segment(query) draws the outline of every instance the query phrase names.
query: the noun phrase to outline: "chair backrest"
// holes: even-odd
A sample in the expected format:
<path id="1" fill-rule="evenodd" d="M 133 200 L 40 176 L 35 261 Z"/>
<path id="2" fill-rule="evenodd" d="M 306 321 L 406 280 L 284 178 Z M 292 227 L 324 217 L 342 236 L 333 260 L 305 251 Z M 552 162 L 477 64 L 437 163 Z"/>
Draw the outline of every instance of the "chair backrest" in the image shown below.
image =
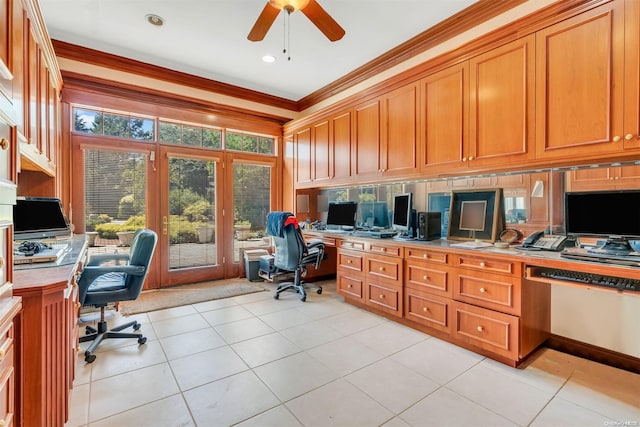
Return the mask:
<path id="1" fill-rule="evenodd" d="M 270 212 L 267 217 L 268 229 L 267 227 L 268 234 L 273 236 L 275 249 L 274 258 L 274 266 L 284 270 L 295 271 L 300 265 L 303 257 L 307 252 L 306 244 L 299 228 L 294 224 L 283 225 L 287 218 L 294 215 L 284 212 Z"/>
<path id="2" fill-rule="evenodd" d="M 125 281 L 125 285 L 127 296 L 134 300 L 140 293 L 149 270 L 149 265 L 152 259 L 156 247 L 157 239 L 157 234 L 153 231 L 149 229 L 140 229 L 135 234 L 130 248 L 129 265 L 143 266 L 145 270 L 143 275 L 127 275 Z"/>

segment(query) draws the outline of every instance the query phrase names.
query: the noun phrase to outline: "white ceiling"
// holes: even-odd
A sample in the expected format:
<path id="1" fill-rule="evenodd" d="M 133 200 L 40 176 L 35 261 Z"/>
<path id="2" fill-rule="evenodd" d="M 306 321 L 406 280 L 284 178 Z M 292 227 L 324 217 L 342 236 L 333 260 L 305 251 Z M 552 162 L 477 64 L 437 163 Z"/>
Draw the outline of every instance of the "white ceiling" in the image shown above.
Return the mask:
<path id="1" fill-rule="evenodd" d="M 290 16 L 290 62 L 282 52 L 285 37 L 283 13 L 278 17 L 262 42 L 247 41 L 247 36 L 267 0 L 39 0 L 43 16 L 51 38 L 202 77 L 297 101 L 327 85 L 474 3 L 477 0 L 318 0 L 319 4 L 345 29 L 346 35 L 338 42 L 331 42 L 299 11 Z M 157 14 L 165 19 L 164 27 L 155 27 L 146 22 L 146 14 Z M 266 64 L 261 59 L 266 53 L 276 57 L 275 63 Z"/>

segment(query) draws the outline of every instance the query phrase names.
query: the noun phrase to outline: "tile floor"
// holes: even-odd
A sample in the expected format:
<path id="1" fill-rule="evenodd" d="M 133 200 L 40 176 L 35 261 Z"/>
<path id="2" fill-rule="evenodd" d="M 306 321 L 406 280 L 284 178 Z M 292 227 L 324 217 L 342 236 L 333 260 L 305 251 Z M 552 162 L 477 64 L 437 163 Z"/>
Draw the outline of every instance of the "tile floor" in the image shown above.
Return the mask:
<path id="1" fill-rule="evenodd" d="M 132 316 L 142 322 L 147 343 L 139 347 L 135 340 L 108 340 L 101 344 L 95 363 L 86 365 L 79 352 L 76 376 L 71 398 L 70 426 L 309 426 L 640 426 L 640 376 L 547 349 L 540 350 L 525 369 L 514 369 L 347 304 L 335 292 L 335 283 L 328 282 L 322 295 L 311 293 L 303 304 L 290 292 L 275 301 L 268 291 Z M 117 313 L 110 320 L 121 321 Z"/>

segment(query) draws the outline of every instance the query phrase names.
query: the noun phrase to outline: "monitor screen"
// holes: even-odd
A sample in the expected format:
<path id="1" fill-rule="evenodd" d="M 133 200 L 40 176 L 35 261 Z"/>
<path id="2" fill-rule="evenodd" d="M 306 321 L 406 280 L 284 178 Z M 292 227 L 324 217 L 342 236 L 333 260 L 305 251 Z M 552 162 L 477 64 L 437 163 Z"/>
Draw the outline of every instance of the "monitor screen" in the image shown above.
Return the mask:
<path id="1" fill-rule="evenodd" d="M 355 227 L 358 202 L 330 202 L 328 207 L 327 222 L 326 220 L 327 226 L 351 227 L 351 228 Z"/>
<path id="2" fill-rule="evenodd" d="M 393 217 L 393 228 L 398 230 L 405 231 L 409 230 L 410 222 L 410 218 L 412 206 L 412 193 L 405 193 L 394 196 Z"/>
<path id="3" fill-rule="evenodd" d="M 370 227 L 378 227 L 385 228 L 389 226 L 388 209 L 387 203 L 383 201 L 378 201 L 374 202 L 363 202 L 359 203 L 360 217 L 360 221 L 363 227 L 367 228 Z"/>
<path id="4" fill-rule="evenodd" d="M 40 197 L 18 197 L 13 208 L 14 234 L 14 240 L 41 239 L 62 236 L 70 236 L 70 231 L 69 225 L 63 213 L 62 206 L 60 200 L 56 198 Z"/>
<path id="5" fill-rule="evenodd" d="M 616 242 L 620 243 L 617 250 L 623 252 L 629 250 L 627 239 L 640 239 L 640 190 L 628 190 L 624 191 L 565 192 L 565 230 L 568 235 L 580 236 L 603 237 L 607 238 L 608 242 L 603 249 L 616 250 L 616 245 L 611 244 Z"/>

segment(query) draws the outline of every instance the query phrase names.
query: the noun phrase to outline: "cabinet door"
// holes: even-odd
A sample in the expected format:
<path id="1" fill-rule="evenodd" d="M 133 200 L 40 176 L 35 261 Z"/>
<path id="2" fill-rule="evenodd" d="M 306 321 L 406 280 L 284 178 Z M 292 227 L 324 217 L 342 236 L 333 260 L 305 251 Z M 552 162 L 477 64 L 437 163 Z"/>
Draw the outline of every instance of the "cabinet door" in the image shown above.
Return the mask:
<path id="1" fill-rule="evenodd" d="M 357 177 L 375 176 L 379 176 L 381 172 L 380 155 L 381 146 L 380 129 L 380 120 L 381 110 L 380 99 L 376 99 L 355 107 L 355 133 L 354 154 L 353 158 L 355 162 L 353 169 Z"/>
<path id="2" fill-rule="evenodd" d="M 538 158 L 583 158 L 594 157 L 602 154 L 620 152 L 623 143 L 612 141 L 622 130 L 622 108 L 624 56 L 624 1 L 614 1 L 540 31 L 536 35 L 536 153 Z"/>
<path id="3" fill-rule="evenodd" d="M 384 137 L 381 163 L 384 174 L 389 176 L 398 175 L 406 176 L 417 172 L 418 130 L 418 102 L 419 84 L 413 83 L 386 94 L 383 99 L 383 131 Z"/>
<path id="4" fill-rule="evenodd" d="M 499 165 L 525 161 L 533 157 L 534 111 L 535 38 L 531 35 L 495 49 L 470 60 L 470 114 L 469 137 L 469 163 L 471 167 L 491 165 Z"/>
<path id="5" fill-rule="evenodd" d="M 626 20 L 625 25 L 625 83 L 624 128 L 623 132 L 624 136 L 623 144 L 625 149 L 632 148 L 640 148 L 640 1 L 629 1 L 625 3 L 625 16 Z"/>
<path id="6" fill-rule="evenodd" d="M 348 111 L 340 113 L 332 118 L 332 128 L 331 126 L 333 145 L 333 178 L 338 179 L 350 178 L 351 174 L 351 159 L 352 111 Z"/>
<path id="7" fill-rule="evenodd" d="M 568 186 L 570 191 L 590 191 L 600 189 L 606 189 L 611 188 L 614 177 L 613 174 L 613 168 L 603 167 L 599 168 L 579 169 L 568 172 Z"/>
<path id="8" fill-rule="evenodd" d="M 314 181 L 325 181 L 331 179 L 333 175 L 333 161 L 332 145 L 330 140 L 329 121 L 325 120 L 313 126 L 313 138 L 312 149 L 314 154 L 313 157 L 314 172 L 312 177 Z"/>
<path id="9" fill-rule="evenodd" d="M 296 181 L 298 184 L 303 183 L 310 183 L 312 178 L 311 173 L 312 168 L 311 147 L 311 128 L 307 128 L 296 132 L 296 157 L 297 161 L 296 166 Z"/>
<path id="10" fill-rule="evenodd" d="M 283 205 L 282 207 L 284 211 L 295 212 L 295 204 L 294 200 L 295 194 L 294 187 L 295 189 L 295 166 L 294 168 L 295 160 L 295 140 L 294 135 L 288 134 L 290 135 L 285 135 L 283 143 L 283 169 L 282 173 L 283 193 Z"/>
<path id="11" fill-rule="evenodd" d="M 449 172 L 466 166 L 467 149 L 465 144 L 468 138 L 468 89 L 469 85 L 468 68 L 468 62 L 454 66 L 429 76 L 421 80 L 421 108 L 423 140 L 422 145 L 420 167 L 421 171 L 430 173 Z"/>

